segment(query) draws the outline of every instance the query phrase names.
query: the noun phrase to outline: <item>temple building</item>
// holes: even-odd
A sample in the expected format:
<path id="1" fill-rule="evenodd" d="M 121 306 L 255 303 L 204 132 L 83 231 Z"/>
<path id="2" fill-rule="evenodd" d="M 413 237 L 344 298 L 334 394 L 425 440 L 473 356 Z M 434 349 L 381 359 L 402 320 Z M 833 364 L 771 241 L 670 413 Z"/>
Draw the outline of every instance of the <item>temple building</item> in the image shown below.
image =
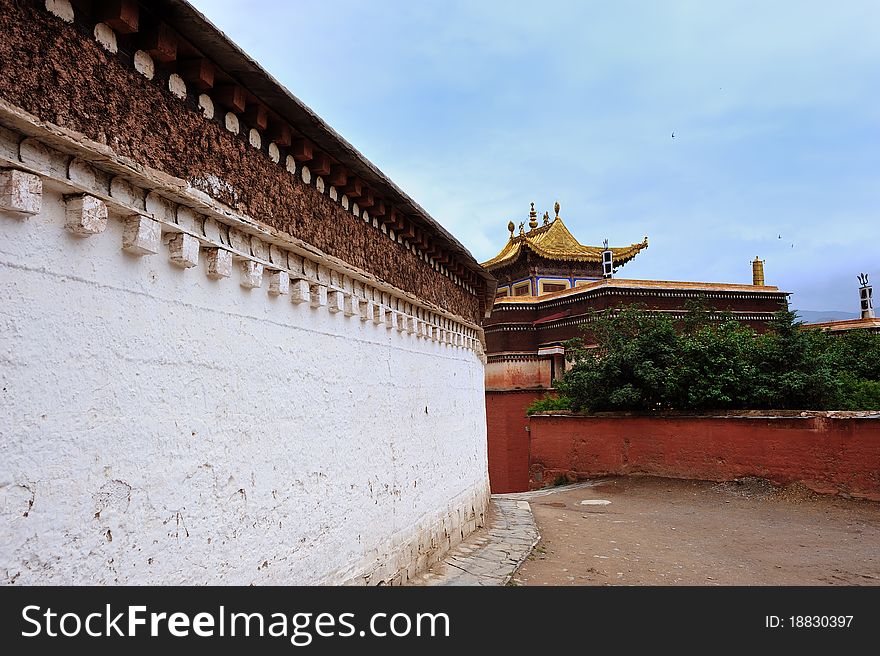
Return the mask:
<path id="1" fill-rule="evenodd" d="M 804 328 L 813 328 L 823 330 L 835 334 L 843 334 L 851 331 L 864 330 L 874 333 L 880 332 L 880 318 L 876 317 L 873 301 L 873 288 L 866 273 L 858 275 L 859 284 L 860 316 L 856 319 L 847 319 L 805 324 Z"/>
<path id="2" fill-rule="evenodd" d="M 532 203 L 527 231 L 521 222 L 517 231 L 513 222 L 508 223 L 509 239 L 497 256 L 482 264 L 498 281 L 498 289 L 491 316 L 483 321 L 487 352 L 486 386 L 489 433 L 489 472 L 493 493 L 526 490 L 528 483 L 528 436 L 525 430 L 525 407 L 551 389 L 566 367 L 564 342 L 576 337 L 586 337 L 581 329 L 592 311 L 635 304 L 679 318 L 685 315 L 688 305 L 698 300 L 710 309 L 710 317 L 717 318 L 727 312 L 743 323 L 762 331 L 778 310 L 787 308 L 787 293 L 764 283 L 764 263 L 756 257 L 752 263 L 752 284 L 643 280 L 616 278 L 615 273 L 648 246 L 648 240 L 621 247 L 582 245 L 568 229 L 559 215 L 560 207 L 556 202 L 553 220 L 545 213 L 540 225 Z"/>
<path id="3" fill-rule="evenodd" d="M 623 266 L 649 245 L 646 237 L 642 242 L 625 247 L 608 249 L 581 245 L 567 228 L 559 215 L 560 206 L 558 202 L 554 206 L 556 217 L 551 222 L 548 212 L 544 214 L 542 225 L 538 226 L 537 213 L 532 202 L 529 217 L 529 232 L 524 231 L 524 223 L 519 223 L 519 235 L 514 235 L 515 227 L 513 221 L 508 224 L 510 239 L 498 255 L 482 265 L 491 271 L 498 281 L 497 298 L 510 296 L 521 297 L 540 296 L 589 284 L 603 277 L 603 252 L 610 251 L 614 267 Z"/>

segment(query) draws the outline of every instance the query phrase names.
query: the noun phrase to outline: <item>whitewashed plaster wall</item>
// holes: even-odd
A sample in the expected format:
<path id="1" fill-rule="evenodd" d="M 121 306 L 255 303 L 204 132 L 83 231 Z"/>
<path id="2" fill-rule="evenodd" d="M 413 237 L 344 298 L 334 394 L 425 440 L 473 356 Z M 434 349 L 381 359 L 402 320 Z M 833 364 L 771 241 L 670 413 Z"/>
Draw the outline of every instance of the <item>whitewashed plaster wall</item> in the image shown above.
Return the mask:
<path id="1" fill-rule="evenodd" d="M 0 575 L 7 584 L 221 584 L 398 583 L 435 558 L 480 522 L 488 497 L 482 360 L 474 350 L 411 334 L 267 293 L 266 287 L 243 289 L 236 274 L 216 281 L 206 277 L 204 249 L 197 267 L 184 270 L 169 262 L 167 246 L 158 254 L 139 257 L 121 250 L 123 223 L 111 212 L 105 232 L 81 238 L 64 229 L 64 201 L 59 189 L 44 183 L 41 212 L 25 220 L 0 212 Z"/>

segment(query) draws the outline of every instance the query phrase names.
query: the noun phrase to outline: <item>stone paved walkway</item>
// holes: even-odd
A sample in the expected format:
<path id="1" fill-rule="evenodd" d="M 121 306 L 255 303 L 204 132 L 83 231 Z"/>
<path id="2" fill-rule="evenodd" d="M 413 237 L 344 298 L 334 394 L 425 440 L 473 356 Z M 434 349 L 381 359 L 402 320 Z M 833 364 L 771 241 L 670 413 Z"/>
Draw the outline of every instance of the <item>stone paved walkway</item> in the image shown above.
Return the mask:
<path id="1" fill-rule="evenodd" d="M 411 585 L 465 585 L 500 586 L 505 585 L 531 552 L 540 539 L 529 502 L 493 495 L 491 499 L 487 525 L 476 531 L 449 552 L 444 560 L 436 564 L 412 581 Z"/>

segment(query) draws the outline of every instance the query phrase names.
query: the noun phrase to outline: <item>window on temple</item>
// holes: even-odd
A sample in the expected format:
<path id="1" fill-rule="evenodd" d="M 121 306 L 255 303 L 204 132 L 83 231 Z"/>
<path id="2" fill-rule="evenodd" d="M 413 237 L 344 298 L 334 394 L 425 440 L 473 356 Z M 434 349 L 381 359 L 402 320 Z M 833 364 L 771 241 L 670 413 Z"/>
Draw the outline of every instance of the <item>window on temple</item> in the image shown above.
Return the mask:
<path id="1" fill-rule="evenodd" d="M 554 292 L 561 291 L 567 288 L 565 284 L 557 283 L 543 283 L 542 286 L 543 293 L 549 293 Z"/>
<path id="2" fill-rule="evenodd" d="M 514 286 L 513 291 L 513 296 L 530 296 L 531 292 L 530 282 L 526 282 Z"/>
<path id="3" fill-rule="evenodd" d="M 499 289 L 496 294 L 496 298 L 508 297 L 509 295 L 509 290 L 506 288 L 502 289 Z"/>

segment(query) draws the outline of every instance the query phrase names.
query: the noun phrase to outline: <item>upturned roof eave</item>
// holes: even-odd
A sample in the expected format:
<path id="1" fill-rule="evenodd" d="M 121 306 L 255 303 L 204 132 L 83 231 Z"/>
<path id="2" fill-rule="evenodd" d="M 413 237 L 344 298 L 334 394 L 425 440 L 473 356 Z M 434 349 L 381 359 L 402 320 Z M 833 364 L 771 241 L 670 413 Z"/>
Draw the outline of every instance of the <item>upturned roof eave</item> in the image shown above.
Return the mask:
<path id="1" fill-rule="evenodd" d="M 556 261 L 594 263 L 602 264 L 601 248 L 597 254 L 560 254 L 547 251 L 526 240 L 516 241 L 513 251 L 505 254 L 510 242 L 505 247 L 496 257 L 482 263 L 483 267 L 489 271 L 495 270 L 513 263 L 522 253 L 525 248 L 542 258 Z M 624 265 L 636 257 L 647 245 L 647 241 L 624 247 L 614 247 L 610 249 L 616 255 L 623 251 L 627 253 L 622 256 L 614 258 L 615 265 Z"/>

